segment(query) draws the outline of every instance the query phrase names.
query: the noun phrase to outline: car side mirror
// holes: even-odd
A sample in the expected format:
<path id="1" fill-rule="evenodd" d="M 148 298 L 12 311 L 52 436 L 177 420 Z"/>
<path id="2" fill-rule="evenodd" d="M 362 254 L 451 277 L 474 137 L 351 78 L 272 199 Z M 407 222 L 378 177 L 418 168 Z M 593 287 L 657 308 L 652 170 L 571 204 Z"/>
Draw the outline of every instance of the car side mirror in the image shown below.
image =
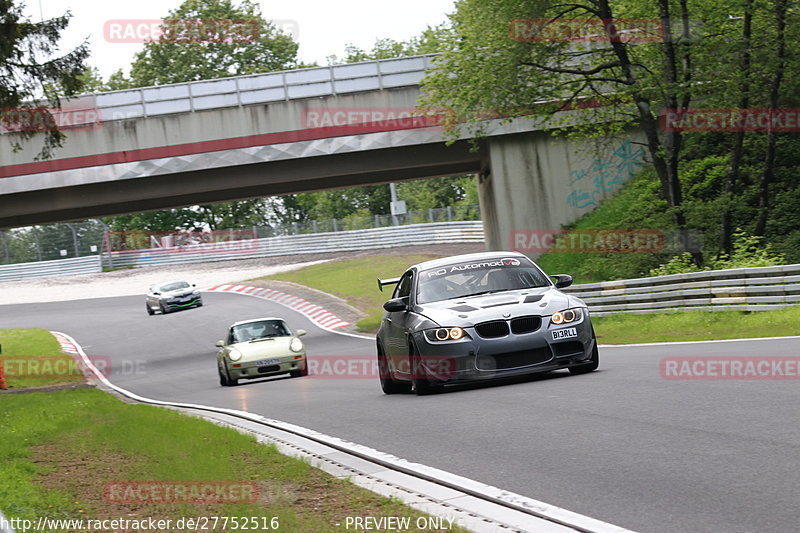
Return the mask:
<path id="1" fill-rule="evenodd" d="M 556 288 L 564 288 L 570 286 L 573 282 L 573 277 L 569 275 L 565 274 L 561 274 L 552 276 L 555 280 L 555 284 Z"/>
<path id="2" fill-rule="evenodd" d="M 157 296 L 160 295 L 160 292 L 156 291 L 155 290 L 152 294 Z"/>
<path id="3" fill-rule="evenodd" d="M 215 343 L 216 348 L 217 347 L 224 347 L 224 345 L 225 345 L 223 340 L 220 340 Z"/>
<path id="4" fill-rule="evenodd" d="M 190 286 L 195 287 L 196 287 L 196 283 L 195 285 L 194 283 Z"/>
<path id="5" fill-rule="evenodd" d="M 398 312 L 407 310 L 407 305 L 402 298 L 397 298 L 386 301 L 383 305 L 384 309 L 389 312 Z"/>
<path id="6" fill-rule="evenodd" d="M 298 329 L 295 335 L 298 337 L 303 336 L 307 334 L 307 331 L 302 329 Z"/>

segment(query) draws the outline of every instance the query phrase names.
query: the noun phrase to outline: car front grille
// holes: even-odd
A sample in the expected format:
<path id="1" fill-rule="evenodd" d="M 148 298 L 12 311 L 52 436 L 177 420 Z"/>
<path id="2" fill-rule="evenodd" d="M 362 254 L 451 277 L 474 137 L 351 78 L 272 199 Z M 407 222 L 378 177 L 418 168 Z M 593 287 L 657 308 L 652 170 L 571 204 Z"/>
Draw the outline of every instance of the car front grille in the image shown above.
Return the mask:
<path id="1" fill-rule="evenodd" d="M 476 361 L 476 365 L 479 370 L 489 371 L 490 370 L 502 370 L 529 366 L 543 363 L 552 359 L 552 353 L 549 347 L 544 347 L 528 350 L 505 353 L 492 356 L 486 355 L 479 356 Z"/>
<path id="2" fill-rule="evenodd" d="M 537 330 L 541 327 L 541 317 L 537 316 L 527 316 L 525 317 L 521 317 L 511 320 L 511 331 L 515 334 L 521 334 L 533 332 Z"/>
<path id="3" fill-rule="evenodd" d="M 478 335 L 485 338 L 496 338 L 506 336 L 509 334 L 509 327 L 507 322 L 502 320 L 496 321 L 482 323 L 475 326 L 475 329 Z"/>
<path id="4" fill-rule="evenodd" d="M 275 372 L 280 370 L 280 365 L 270 365 L 268 366 L 262 366 L 257 368 L 258 373 L 266 373 Z"/>

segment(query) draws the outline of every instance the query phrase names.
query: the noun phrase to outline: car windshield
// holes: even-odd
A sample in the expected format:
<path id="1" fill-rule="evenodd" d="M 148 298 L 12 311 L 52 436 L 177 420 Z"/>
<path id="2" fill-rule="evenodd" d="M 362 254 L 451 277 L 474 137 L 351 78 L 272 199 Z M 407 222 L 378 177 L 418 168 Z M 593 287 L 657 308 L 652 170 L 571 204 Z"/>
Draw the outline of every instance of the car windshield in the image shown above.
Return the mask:
<path id="1" fill-rule="evenodd" d="M 183 281 L 175 282 L 165 284 L 160 287 L 161 292 L 169 292 L 188 288 L 191 286 L 187 282 Z"/>
<path id="2" fill-rule="evenodd" d="M 417 303 L 421 304 L 496 292 L 550 286 L 549 281 L 533 263 L 524 258 L 505 258 L 503 259 L 477 260 L 472 262 L 452 264 L 437 268 L 426 270 L 420 273 L 417 289 Z"/>
<path id="3" fill-rule="evenodd" d="M 287 336 L 291 336 L 291 332 L 286 324 L 281 320 L 265 320 L 261 321 L 251 322 L 234 326 L 231 331 L 231 343 L 246 342 L 261 339 Z"/>

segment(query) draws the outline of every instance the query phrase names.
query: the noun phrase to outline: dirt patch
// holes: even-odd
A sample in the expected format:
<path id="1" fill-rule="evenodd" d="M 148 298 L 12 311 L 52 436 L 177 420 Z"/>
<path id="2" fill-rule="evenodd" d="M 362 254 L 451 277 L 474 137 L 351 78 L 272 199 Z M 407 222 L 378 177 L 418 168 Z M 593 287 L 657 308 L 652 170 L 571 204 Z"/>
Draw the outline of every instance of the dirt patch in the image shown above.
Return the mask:
<path id="1" fill-rule="evenodd" d="M 0 395 L 7 394 L 20 394 L 38 392 L 52 392 L 66 390 L 91 388 L 95 388 L 95 385 L 87 383 L 65 383 L 67 384 L 51 385 L 17 388 L 9 388 L 9 390 L 0 390 Z"/>

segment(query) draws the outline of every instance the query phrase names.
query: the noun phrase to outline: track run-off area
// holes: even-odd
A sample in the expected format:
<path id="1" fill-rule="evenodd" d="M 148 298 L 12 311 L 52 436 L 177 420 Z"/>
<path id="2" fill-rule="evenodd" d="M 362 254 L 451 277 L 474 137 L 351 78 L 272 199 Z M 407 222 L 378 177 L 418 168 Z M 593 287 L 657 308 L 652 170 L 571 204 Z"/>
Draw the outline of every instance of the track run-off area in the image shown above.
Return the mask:
<path id="1" fill-rule="evenodd" d="M 305 340 L 310 361 L 317 358 L 317 369 L 330 356 L 367 360 L 375 357 L 374 340 L 325 330 L 302 314 L 273 301 L 225 292 L 206 292 L 205 307 L 147 317 L 141 295 L 0 306 L 0 328 L 35 327 L 65 332 L 76 340 L 88 355 L 106 361 L 109 381 L 136 394 L 160 400 L 200 404 L 246 411 L 311 429 L 640 532 L 784 532 L 797 530 L 796 506 L 800 498 L 800 390 L 797 379 L 682 380 L 662 378 L 662 358 L 755 356 L 798 357 L 800 338 L 601 347 L 599 371 L 574 377 L 565 371 L 490 385 L 456 387 L 436 396 L 382 395 L 377 378 L 369 372 L 244 381 L 237 388 L 220 387 L 216 371 L 214 342 L 222 338 L 229 324 L 239 320 L 264 316 L 283 316 L 292 328 L 309 330 Z"/>

